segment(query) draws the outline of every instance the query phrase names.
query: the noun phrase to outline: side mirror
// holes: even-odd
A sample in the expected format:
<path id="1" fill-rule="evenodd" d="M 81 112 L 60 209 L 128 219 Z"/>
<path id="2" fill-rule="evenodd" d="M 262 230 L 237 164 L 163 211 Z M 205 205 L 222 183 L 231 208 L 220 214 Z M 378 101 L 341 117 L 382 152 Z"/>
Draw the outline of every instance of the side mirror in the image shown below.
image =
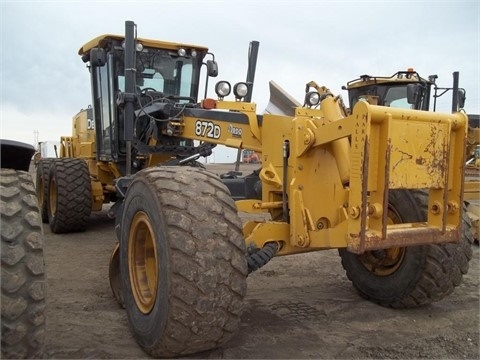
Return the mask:
<path id="1" fill-rule="evenodd" d="M 106 54 L 105 49 L 101 48 L 92 48 L 90 51 L 90 63 L 92 67 L 101 67 L 105 65 L 106 63 Z"/>
<path id="2" fill-rule="evenodd" d="M 463 109 L 465 105 L 466 95 L 466 91 L 463 89 L 458 89 L 458 107 L 459 109 Z"/>
<path id="3" fill-rule="evenodd" d="M 407 100 L 408 104 L 415 105 L 417 102 L 421 92 L 421 85 L 419 84 L 407 84 Z"/>
<path id="4" fill-rule="evenodd" d="M 207 75 L 211 77 L 217 77 L 218 75 L 218 64 L 213 60 L 207 60 L 206 64 L 207 66 Z"/>

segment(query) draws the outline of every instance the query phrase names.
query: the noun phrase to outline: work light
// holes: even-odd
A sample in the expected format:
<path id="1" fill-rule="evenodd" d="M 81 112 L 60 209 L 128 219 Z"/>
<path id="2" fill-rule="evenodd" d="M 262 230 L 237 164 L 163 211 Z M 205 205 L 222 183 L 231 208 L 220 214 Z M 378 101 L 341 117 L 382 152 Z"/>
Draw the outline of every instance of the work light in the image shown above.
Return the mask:
<path id="1" fill-rule="evenodd" d="M 312 92 L 308 92 L 305 97 L 305 104 L 309 106 L 309 107 L 316 106 L 319 104 L 320 100 L 320 95 L 319 93 L 315 91 L 310 91 Z"/>
<path id="2" fill-rule="evenodd" d="M 246 95 L 247 97 L 248 91 L 249 89 L 247 84 L 244 82 L 239 82 L 234 85 L 233 91 L 236 98 L 236 99 L 240 99 L 245 97 Z"/>
<path id="3" fill-rule="evenodd" d="M 231 86 L 229 82 L 225 81 L 220 81 L 216 84 L 215 89 L 215 91 L 218 97 L 221 98 L 222 98 L 229 95 L 231 91 Z"/>

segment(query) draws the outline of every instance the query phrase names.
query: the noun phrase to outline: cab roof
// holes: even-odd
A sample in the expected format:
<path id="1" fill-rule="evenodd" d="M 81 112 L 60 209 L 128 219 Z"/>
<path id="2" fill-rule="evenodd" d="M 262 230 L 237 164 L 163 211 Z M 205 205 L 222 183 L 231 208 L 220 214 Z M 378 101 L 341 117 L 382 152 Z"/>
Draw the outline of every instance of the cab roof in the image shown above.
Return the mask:
<path id="1" fill-rule="evenodd" d="M 346 89 L 350 89 L 363 87 L 371 85 L 389 83 L 408 83 L 429 82 L 428 80 L 421 78 L 419 74 L 415 71 L 408 69 L 410 70 L 404 71 L 400 71 L 396 73 L 389 77 L 381 76 L 377 76 L 363 75 L 358 78 L 347 83 Z"/>
<path id="2" fill-rule="evenodd" d="M 137 42 L 141 43 L 145 47 L 157 48 L 161 49 L 174 50 L 178 50 L 179 48 L 194 49 L 198 51 L 208 51 L 207 47 L 195 45 L 180 43 L 176 43 L 164 41 L 156 40 L 149 39 L 137 38 Z M 123 36 L 111 34 L 106 34 L 94 38 L 86 43 L 79 49 L 78 54 L 82 56 L 89 52 L 92 48 L 99 47 L 104 47 L 108 42 L 112 40 L 122 41 L 126 38 Z"/>

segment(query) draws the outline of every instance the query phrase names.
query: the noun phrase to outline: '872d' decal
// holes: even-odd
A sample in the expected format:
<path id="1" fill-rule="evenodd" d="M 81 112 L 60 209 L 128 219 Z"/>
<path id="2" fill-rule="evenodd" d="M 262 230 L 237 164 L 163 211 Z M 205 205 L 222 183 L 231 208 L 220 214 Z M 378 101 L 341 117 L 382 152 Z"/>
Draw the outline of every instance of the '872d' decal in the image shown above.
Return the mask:
<path id="1" fill-rule="evenodd" d="M 219 139 L 221 135 L 221 129 L 219 125 L 217 125 L 210 121 L 205 121 L 197 120 L 195 123 L 195 135 L 200 137 L 204 137 L 214 139 Z"/>

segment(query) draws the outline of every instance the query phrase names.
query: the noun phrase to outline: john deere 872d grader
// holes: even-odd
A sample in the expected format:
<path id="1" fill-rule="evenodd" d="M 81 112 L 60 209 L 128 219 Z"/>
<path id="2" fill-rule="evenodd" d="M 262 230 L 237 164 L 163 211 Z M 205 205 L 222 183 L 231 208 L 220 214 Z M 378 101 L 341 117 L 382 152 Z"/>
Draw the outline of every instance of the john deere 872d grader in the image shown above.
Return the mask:
<path id="1" fill-rule="evenodd" d="M 274 256 L 337 248 L 347 275 L 362 296 L 384 306 L 416 307 L 440 300 L 452 292 L 467 271 L 471 253 L 470 223 L 463 210 L 463 186 L 467 116 L 460 112 L 441 113 L 391 107 L 358 101 L 348 113 L 341 100 L 326 88 L 309 82 L 303 106 L 287 107 L 285 114 L 256 114 L 256 104 L 249 101 L 252 88 L 252 76 L 233 86 L 235 100 L 226 100 L 232 88 L 228 82 L 220 81 L 214 86 L 218 99 L 205 98 L 198 100 L 201 71 L 205 67 L 207 79 L 217 75 L 217 65 L 212 54 L 204 47 L 137 38 L 135 23 L 126 21 L 125 36 L 106 35 L 95 38 L 81 47 L 79 53 L 91 73 L 93 105 L 73 118 L 73 136 L 61 138 L 60 158 L 42 160 L 38 167 L 38 195 L 44 218 L 55 233 L 80 231 L 86 228 L 90 212 L 110 202 L 119 244 L 112 254 L 109 276 L 115 298 L 125 307 L 133 334 L 141 347 L 151 356 L 168 357 L 198 352 L 219 346 L 232 337 L 239 325 L 248 274 L 264 265 Z M 261 155 L 261 169 L 246 177 L 221 179 L 195 162 L 201 156 L 208 156 L 216 144 L 255 151 Z M 265 214 L 264 220 L 241 222 L 238 212 Z M 245 190 L 235 203 L 229 189 Z"/>

